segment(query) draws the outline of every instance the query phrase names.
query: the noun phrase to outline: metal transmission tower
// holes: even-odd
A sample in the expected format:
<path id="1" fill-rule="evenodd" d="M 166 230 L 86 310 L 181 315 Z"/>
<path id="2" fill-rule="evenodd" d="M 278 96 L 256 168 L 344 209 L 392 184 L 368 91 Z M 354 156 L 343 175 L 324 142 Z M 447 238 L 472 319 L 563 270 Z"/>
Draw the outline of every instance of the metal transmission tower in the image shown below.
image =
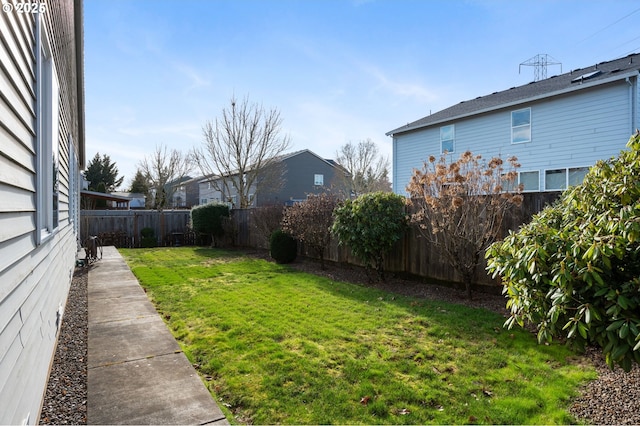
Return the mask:
<path id="1" fill-rule="evenodd" d="M 547 54 L 539 54 L 531 58 L 526 61 L 519 64 L 519 74 L 522 66 L 534 66 L 534 81 L 539 81 L 547 78 L 547 66 L 552 65 L 560 65 L 561 72 L 562 74 L 562 63 L 557 61 L 556 59 Z"/>

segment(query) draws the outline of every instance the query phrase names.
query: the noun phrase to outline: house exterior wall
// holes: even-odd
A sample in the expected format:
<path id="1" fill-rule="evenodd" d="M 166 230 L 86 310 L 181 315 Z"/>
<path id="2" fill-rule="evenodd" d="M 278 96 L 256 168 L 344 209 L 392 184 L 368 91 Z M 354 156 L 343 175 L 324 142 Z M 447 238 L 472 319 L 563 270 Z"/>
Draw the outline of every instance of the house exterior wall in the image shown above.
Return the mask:
<path id="1" fill-rule="evenodd" d="M 334 185 L 339 185 L 337 172 L 337 168 L 309 151 L 304 151 L 283 160 L 285 167 L 284 177 L 285 181 L 282 187 L 279 191 L 271 193 L 262 193 L 256 203 L 258 206 L 272 204 L 284 204 L 299 200 L 305 200 L 309 194 L 322 192 Z M 322 175 L 323 179 L 323 185 L 315 185 L 315 175 Z"/>
<path id="2" fill-rule="evenodd" d="M 198 204 L 203 205 L 212 202 L 222 202 L 222 193 L 214 188 L 209 181 L 199 182 L 199 200 Z"/>
<path id="3" fill-rule="evenodd" d="M 623 79 L 594 87 L 536 101 L 526 102 L 503 109 L 435 125 L 410 132 L 395 135 L 393 141 L 393 192 L 406 195 L 405 189 L 411 177 L 414 168 L 421 168 L 424 161 L 431 155 L 440 157 L 440 127 L 453 123 L 455 130 L 455 150 L 453 158 L 468 150 L 487 158 L 498 155 L 504 158 L 515 155 L 521 164 L 520 172 L 539 171 L 539 189 L 545 191 L 545 171 L 556 169 L 590 167 L 598 160 L 616 156 L 626 143 L 638 124 L 638 85 L 636 76 L 627 82 Z M 531 107 L 531 142 L 511 144 L 511 111 Z"/>
<path id="4" fill-rule="evenodd" d="M 79 218 L 80 165 L 84 163 L 84 137 L 82 129 L 82 86 L 78 71 L 82 70 L 81 53 L 76 51 L 76 25 L 81 25 L 81 2 L 70 0 L 41 1 L 45 11 L 40 14 L 5 12 L 0 15 L 0 157 L 0 424 L 37 424 L 56 343 L 62 313 L 72 278 L 78 248 Z M 55 176 L 52 159 L 41 152 L 44 114 L 38 112 L 44 95 L 40 87 L 44 68 L 37 65 L 41 54 L 36 49 L 39 30 L 47 42 L 55 73 L 50 74 L 55 86 L 57 113 L 49 123 L 51 149 L 58 154 L 58 185 L 54 197 L 44 198 L 41 182 L 45 172 Z M 49 219 L 43 218 L 43 201 L 47 207 L 57 205 Z M 51 225 L 45 233 L 42 229 L 43 220 Z"/>
<path id="5" fill-rule="evenodd" d="M 254 198 L 251 207 L 262 206 L 272 204 L 289 204 L 294 201 L 305 200 L 308 194 L 323 192 L 332 186 L 344 184 L 338 178 L 339 169 L 310 151 L 304 150 L 290 155 L 282 160 L 284 183 L 278 191 L 262 192 Z M 224 194 L 216 190 L 209 181 L 204 180 L 199 183 L 199 204 L 206 204 L 210 202 L 231 202 L 234 207 L 238 207 L 238 202 L 237 192 L 233 186 L 229 184 L 229 194 Z M 322 175 L 323 185 L 315 185 L 315 175 Z M 249 191 L 250 195 L 255 193 L 255 187 Z M 237 179 L 236 175 L 226 179 Z"/>

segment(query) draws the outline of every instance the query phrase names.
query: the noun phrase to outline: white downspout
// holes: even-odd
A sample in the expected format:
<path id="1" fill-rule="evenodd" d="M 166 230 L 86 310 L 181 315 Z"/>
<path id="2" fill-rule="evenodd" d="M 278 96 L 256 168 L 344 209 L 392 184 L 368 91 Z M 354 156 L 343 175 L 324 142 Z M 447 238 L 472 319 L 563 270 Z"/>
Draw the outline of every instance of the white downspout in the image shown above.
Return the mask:
<path id="1" fill-rule="evenodd" d="M 629 87 L 629 98 L 628 103 L 629 103 L 628 107 L 629 113 L 629 128 L 630 130 L 629 135 L 633 134 L 636 130 L 637 126 L 636 125 L 636 121 L 635 117 L 636 113 L 635 88 L 636 84 L 631 81 L 630 77 L 626 77 L 625 81 L 626 81 Z M 637 83 L 637 76 L 635 80 Z"/>

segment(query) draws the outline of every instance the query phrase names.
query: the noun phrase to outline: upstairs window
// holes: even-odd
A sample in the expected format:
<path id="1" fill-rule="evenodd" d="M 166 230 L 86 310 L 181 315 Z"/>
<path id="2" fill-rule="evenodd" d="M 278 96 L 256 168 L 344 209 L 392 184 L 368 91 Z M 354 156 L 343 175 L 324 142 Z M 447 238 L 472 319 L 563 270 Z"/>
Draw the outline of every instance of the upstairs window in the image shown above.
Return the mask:
<path id="1" fill-rule="evenodd" d="M 531 141 L 531 108 L 520 109 L 522 110 L 511 111 L 511 122 L 512 128 L 511 135 L 512 143 L 525 143 Z"/>
<path id="2" fill-rule="evenodd" d="M 317 186 L 323 186 L 324 184 L 324 175 L 322 174 L 314 174 L 314 185 Z"/>
<path id="3" fill-rule="evenodd" d="M 447 125 L 449 126 L 444 126 L 440 128 L 440 134 L 441 152 L 442 154 L 447 153 L 453 153 L 455 150 L 455 129 L 454 125 Z"/>

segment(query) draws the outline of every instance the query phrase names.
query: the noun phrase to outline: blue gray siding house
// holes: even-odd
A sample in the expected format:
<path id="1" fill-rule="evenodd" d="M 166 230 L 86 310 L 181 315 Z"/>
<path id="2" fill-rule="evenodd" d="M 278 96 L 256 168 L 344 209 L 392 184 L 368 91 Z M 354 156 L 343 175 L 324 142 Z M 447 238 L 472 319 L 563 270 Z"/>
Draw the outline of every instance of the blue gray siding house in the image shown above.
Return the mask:
<path id="1" fill-rule="evenodd" d="M 575 70 L 545 79 L 465 101 L 388 132 L 393 139 L 393 192 L 405 195 L 405 190 L 414 169 L 419 169 L 430 154 L 439 157 L 444 151 L 456 158 L 467 149 L 486 158 L 498 155 L 503 157 L 516 156 L 521 164 L 519 179 L 526 191 L 558 191 L 581 182 L 589 167 L 598 160 L 617 156 L 639 124 L 639 107 L 638 76 L 640 68 L 640 54 L 633 54 L 622 58 Z"/>
<path id="2" fill-rule="evenodd" d="M 51 364 L 78 251 L 80 190 L 82 179 L 80 173 L 85 161 L 84 132 L 82 10 L 82 0 L 39 0 L 35 2 L 3 2 L 3 11 L 0 15 L 0 424 L 37 424 Z M 32 13 L 21 13 L 14 5 L 32 5 Z"/>

